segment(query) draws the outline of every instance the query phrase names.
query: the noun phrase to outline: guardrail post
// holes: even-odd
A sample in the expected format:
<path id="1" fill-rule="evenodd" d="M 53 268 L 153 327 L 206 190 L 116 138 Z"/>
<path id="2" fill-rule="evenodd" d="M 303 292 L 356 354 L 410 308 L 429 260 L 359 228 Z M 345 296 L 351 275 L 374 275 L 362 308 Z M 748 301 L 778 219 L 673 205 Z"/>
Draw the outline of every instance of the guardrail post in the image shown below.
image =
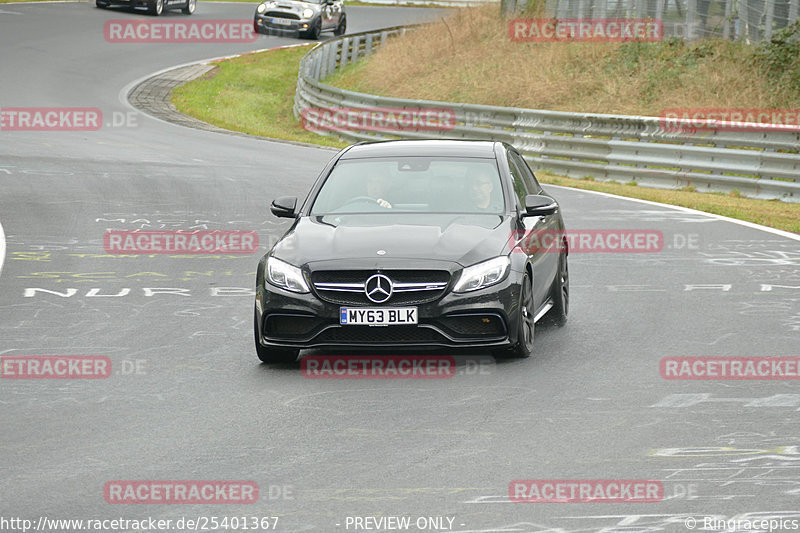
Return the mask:
<path id="1" fill-rule="evenodd" d="M 320 54 L 319 53 L 312 55 L 312 78 L 316 80 L 320 80 L 321 68 Z"/>
<path id="2" fill-rule="evenodd" d="M 336 43 L 325 46 L 329 49 L 329 53 L 327 57 L 327 71 L 328 75 L 332 74 L 336 69 L 337 52 L 339 45 L 339 40 Z"/>
<path id="3" fill-rule="evenodd" d="M 320 70 L 320 76 L 317 80 L 322 80 L 326 78 L 328 74 L 329 70 L 329 57 L 332 46 L 324 46 L 322 50 L 321 56 L 319 59 L 321 65 Z"/>
<path id="4" fill-rule="evenodd" d="M 339 64 L 338 68 L 339 70 L 343 69 L 348 63 L 348 56 L 349 52 L 350 38 L 345 38 L 341 41 L 342 45 Z"/>
<path id="5" fill-rule="evenodd" d="M 356 63 L 359 58 L 359 54 L 360 50 L 359 49 L 361 42 L 361 36 L 356 35 L 353 39 L 352 44 L 351 63 Z"/>
<path id="6" fill-rule="evenodd" d="M 366 38 L 365 51 L 366 55 L 369 56 L 372 54 L 373 48 L 373 34 L 369 34 Z"/>

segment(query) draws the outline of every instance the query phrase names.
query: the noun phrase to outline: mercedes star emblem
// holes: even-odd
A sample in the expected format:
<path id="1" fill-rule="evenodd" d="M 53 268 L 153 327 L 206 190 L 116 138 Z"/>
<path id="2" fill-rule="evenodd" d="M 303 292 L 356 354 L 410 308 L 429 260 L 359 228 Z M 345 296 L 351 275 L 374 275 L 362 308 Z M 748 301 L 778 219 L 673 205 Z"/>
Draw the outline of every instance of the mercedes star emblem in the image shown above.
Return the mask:
<path id="1" fill-rule="evenodd" d="M 365 286 L 365 294 L 369 300 L 375 303 L 384 303 L 391 297 L 393 290 L 392 283 L 390 279 L 384 275 L 380 274 L 376 274 L 367 279 Z"/>

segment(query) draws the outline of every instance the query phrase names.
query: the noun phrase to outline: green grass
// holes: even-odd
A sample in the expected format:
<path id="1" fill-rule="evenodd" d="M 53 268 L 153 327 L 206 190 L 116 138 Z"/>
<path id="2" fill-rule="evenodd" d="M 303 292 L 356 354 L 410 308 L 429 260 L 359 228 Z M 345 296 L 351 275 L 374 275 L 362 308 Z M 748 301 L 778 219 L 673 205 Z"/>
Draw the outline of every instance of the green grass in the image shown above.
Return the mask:
<path id="1" fill-rule="evenodd" d="M 341 148 L 349 144 L 334 137 L 323 136 L 304 130 L 294 116 L 292 110 L 297 78 L 299 60 L 311 49 L 310 45 L 245 55 L 235 59 L 219 62 L 215 68 L 204 76 L 173 90 L 171 101 L 180 111 L 208 123 L 227 129 L 265 137 L 310 143 Z"/>
<path id="2" fill-rule="evenodd" d="M 685 187 L 680 190 L 660 189 L 638 186 L 633 183 L 623 184 L 582 179 L 574 179 L 537 172 L 537 177 L 542 184 L 550 184 L 602 192 L 679 206 L 751 222 L 795 233 L 800 233 L 800 203 L 790 203 L 777 200 L 765 200 L 749 199 L 741 196 L 737 190 L 727 193 L 696 193 L 693 187 Z"/>
<path id="3" fill-rule="evenodd" d="M 172 101 L 180 111 L 224 128 L 262 136 L 339 147 L 350 144 L 303 130 L 293 115 L 292 107 L 300 58 L 309 50 L 308 46 L 257 53 L 222 61 L 214 71 L 175 90 Z M 686 207 L 755 223 L 800 234 L 800 204 L 742 198 L 737 194 L 695 193 L 690 186 L 682 190 L 654 189 L 630 184 L 599 182 L 590 177 L 580 180 L 550 175 L 540 172 L 536 175 L 545 183 L 603 192 Z"/>

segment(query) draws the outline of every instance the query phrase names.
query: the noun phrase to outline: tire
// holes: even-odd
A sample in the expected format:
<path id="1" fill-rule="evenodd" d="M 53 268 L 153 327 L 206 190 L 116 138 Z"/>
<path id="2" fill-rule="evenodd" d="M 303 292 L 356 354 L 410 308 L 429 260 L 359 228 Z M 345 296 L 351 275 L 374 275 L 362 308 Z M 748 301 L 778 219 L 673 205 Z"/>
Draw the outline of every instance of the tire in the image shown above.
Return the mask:
<path id="1" fill-rule="evenodd" d="M 187 0 L 187 5 L 181 9 L 183 14 L 190 15 L 194 13 L 196 8 L 196 0 Z"/>
<path id="2" fill-rule="evenodd" d="M 318 40 L 321 32 L 321 21 L 316 24 L 308 31 L 304 33 L 303 37 L 313 40 Z"/>
<path id="3" fill-rule="evenodd" d="M 562 253 L 559 257 L 558 271 L 554 281 L 551 296 L 553 303 L 553 307 L 548 313 L 550 321 L 559 327 L 563 327 L 567 322 L 569 306 L 569 282 L 568 259 L 566 254 Z"/>
<path id="4" fill-rule="evenodd" d="M 148 10 L 151 15 L 155 16 L 159 16 L 163 14 L 164 8 L 164 0 L 152 0 L 148 5 Z"/>
<path id="5" fill-rule="evenodd" d="M 109 7 L 109 4 L 100 0 L 96 0 L 96 7 L 98 8 L 105 9 Z"/>
<path id="6" fill-rule="evenodd" d="M 264 363 L 287 363 L 296 361 L 298 354 L 298 350 L 281 350 L 262 346 L 259 341 L 259 332 L 257 320 L 257 316 L 254 312 L 254 336 L 256 353 L 260 361 Z"/>
<path id="7" fill-rule="evenodd" d="M 531 356 L 533 352 L 535 326 L 534 319 L 535 314 L 531 280 L 527 273 L 523 277 L 520 294 L 520 306 L 516 344 L 502 352 L 495 354 L 501 357 L 520 358 L 527 358 Z"/>
<path id="8" fill-rule="evenodd" d="M 333 32 L 335 36 L 340 36 L 345 34 L 346 30 L 347 23 L 346 20 L 346 15 L 343 15 L 341 20 L 339 24 L 335 30 Z"/>

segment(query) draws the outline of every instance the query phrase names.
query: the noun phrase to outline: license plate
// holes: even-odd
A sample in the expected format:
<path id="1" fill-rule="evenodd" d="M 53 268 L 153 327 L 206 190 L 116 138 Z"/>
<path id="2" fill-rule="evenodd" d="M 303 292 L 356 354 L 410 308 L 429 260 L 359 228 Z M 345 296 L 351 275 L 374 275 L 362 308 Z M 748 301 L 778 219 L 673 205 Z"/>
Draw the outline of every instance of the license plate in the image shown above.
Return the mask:
<path id="1" fill-rule="evenodd" d="M 291 21 L 284 19 L 276 18 L 272 18 L 272 23 L 280 25 L 291 25 L 292 23 Z"/>
<path id="2" fill-rule="evenodd" d="M 340 310 L 340 325 L 410 325 L 418 323 L 417 307 L 399 308 L 348 308 L 342 307 Z"/>

